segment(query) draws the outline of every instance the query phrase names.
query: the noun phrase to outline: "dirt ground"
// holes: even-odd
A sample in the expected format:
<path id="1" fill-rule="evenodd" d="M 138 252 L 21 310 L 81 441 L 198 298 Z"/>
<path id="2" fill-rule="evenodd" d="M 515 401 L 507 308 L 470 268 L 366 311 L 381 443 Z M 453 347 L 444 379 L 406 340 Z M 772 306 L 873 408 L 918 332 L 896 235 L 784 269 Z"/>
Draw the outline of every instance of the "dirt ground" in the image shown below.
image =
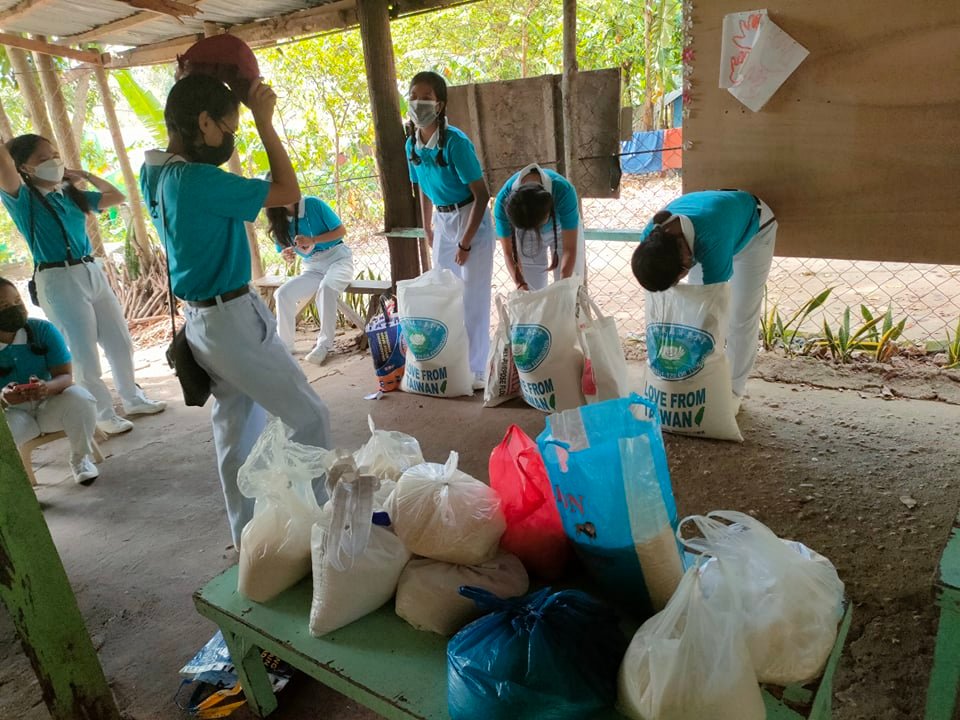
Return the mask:
<path id="1" fill-rule="evenodd" d="M 729 507 L 753 513 L 782 536 L 799 539 L 835 561 L 854 606 L 854 621 L 836 683 L 835 716 L 838 720 L 903 720 L 921 717 L 937 621 L 931 589 L 932 574 L 960 500 L 960 442 L 960 380 L 957 375 L 929 369 L 916 372 L 833 371 L 811 361 L 762 358 L 739 419 L 746 440 L 742 445 L 667 437 L 674 491 L 682 515 Z M 138 353 L 138 374 L 148 393 L 172 402 L 167 413 L 137 420 L 134 432 L 105 442 L 101 477 L 91 488 L 80 488 L 69 481 L 62 440 L 35 453 L 41 487 L 37 494 L 121 710 L 138 720 L 186 717 L 174 705 L 179 669 L 215 630 L 192 609 L 191 593 L 235 561 L 222 506 L 206 409 L 187 409 L 178 402 L 177 388 L 154 350 Z M 518 405 L 483 410 L 479 398 L 442 401 L 395 393 L 375 402 L 362 400 L 372 385 L 369 356 L 345 353 L 333 356 L 325 367 L 306 369 L 316 389 L 332 408 L 335 442 L 353 449 L 366 439 L 366 416 L 369 412 L 380 427 L 401 429 L 418 437 L 428 460 L 443 461 L 451 448 L 460 451 L 462 469 L 485 478 L 488 454 L 512 422 L 534 435 L 544 427 L 541 413 Z M 35 720 L 48 717 L 36 682 L 4 610 L 0 612 L 0 718 Z M 282 693 L 276 719 L 289 720 L 323 717 L 329 720 L 364 720 L 377 716 L 307 678 L 299 677 Z M 240 720 L 253 718 L 245 709 L 233 716 Z M 641 365 L 631 362 L 631 370 L 639 380 Z M 444 678 L 437 678 L 437 692 L 443 692 Z"/>

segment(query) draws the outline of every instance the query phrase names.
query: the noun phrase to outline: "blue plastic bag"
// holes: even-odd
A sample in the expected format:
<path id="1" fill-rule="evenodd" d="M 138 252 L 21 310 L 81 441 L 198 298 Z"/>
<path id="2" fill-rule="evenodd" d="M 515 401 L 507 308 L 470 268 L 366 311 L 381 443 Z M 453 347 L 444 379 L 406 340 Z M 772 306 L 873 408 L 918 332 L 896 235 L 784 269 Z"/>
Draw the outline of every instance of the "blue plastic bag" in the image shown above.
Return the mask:
<path id="1" fill-rule="evenodd" d="M 450 640 L 447 650 L 448 684 L 448 710 L 452 720 L 584 720 L 612 706 L 616 699 L 618 669 L 627 647 L 627 640 L 620 629 L 617 616 L 608 606 L 578 590 L 554 591 L 548 587 L 520 598 L 502 599 L 481 588 L 461 587 L 460 593 L 476 602 L 481 609 L 490 613 L 466 626 Z"/>
<path id="2" fill-rule="evenodd" d="M 664 607 L 682 578 L 683 568 L 674 533 L 678 520 L 659 420 L 653 404 L 634 393 L 628 398 L 616 399 L 549 415 L 546 427 L 537 440 L 552 485 L 565 530 L 587 568 L 604 592 L 626 603 L 630 610 L 643 618 Z"/>

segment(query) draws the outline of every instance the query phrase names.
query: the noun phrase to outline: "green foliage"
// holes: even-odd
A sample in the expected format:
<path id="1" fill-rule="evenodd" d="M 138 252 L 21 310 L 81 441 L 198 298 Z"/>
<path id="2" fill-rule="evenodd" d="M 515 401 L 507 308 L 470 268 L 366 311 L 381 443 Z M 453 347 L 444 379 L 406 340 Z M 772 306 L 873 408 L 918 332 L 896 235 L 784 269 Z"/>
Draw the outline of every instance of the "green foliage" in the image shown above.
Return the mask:
<path id="1" fill-rule="evenodd" d="M 833 331 L 825 319 L 823 325 L 823 338 L 816 341 L 815 346 L 827 348 L 834 360 L 843 363 L 850 362 L 855 351 L 865 351 L 871 353 L 875 361 L 880 362 L 887 360 L 895 350 L 895 341 L 900 335 L 905 325 L 905 319 L 894 325 L 891 310 L 884 315 L 875 316 L 864 307 L 860 307 L 864 322 L 858 327 L 851 327 L 851 309 L 846 307 L 841 324 Z"/>
<path id="2" fill-rule="evenodd" d="M 166 130 L 163 107 L 151 91 L 141 86 L 134 78 L 130 70 L 122 69 L 111 72 L 127 104 L 149 133 L 157 146 L 163 146 L 166 142 Z"/>
<path id="3" fill-rule="evenodd" d="M 953 335 L 947 329 L 947 337 L 946 348 L 948 359 L 947 369 L 953 369 L 960 368 L 960 318 L 958 318 L 956 329 Z"/>
<path id="4" fill-rule="evenodd" d="M 767 306 L 768 300 L 766 290 L 764 294 L 764 308 L 761 318 L 761 334 L 764 350 L 768 351 L 772 350 L 778 346 L 782 346 L 788 355 L 793 355 L 800 327 L 811 313 L 823 305 L 834 288 L 829 288 L 819 294 L 812 297 L 791 316 L 784 322 L 775 303 L 768 311 Z"/>

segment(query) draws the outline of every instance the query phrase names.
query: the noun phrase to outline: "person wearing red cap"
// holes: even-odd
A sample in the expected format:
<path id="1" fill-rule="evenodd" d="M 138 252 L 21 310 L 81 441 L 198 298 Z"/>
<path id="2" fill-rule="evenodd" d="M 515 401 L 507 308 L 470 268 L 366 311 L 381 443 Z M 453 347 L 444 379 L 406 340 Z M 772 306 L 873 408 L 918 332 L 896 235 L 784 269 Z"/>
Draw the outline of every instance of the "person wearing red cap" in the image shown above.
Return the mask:
<path id="1" fill-rule="evenodd" d="M 251 255 L 243 222 L 253 222 L 263 207 L 284 207 L 300 201 L 300 186 L 282 141 L 272 124 L 277 95 L 259 80 L 252 81 L 246 102 L 251 111 L 270 166 L 272 181 L 241 177 L 218 168 L 232 156 L 239 119 L 239 104 L 234 94 L 218 79 L 193 73 L 177 82 L 168 95 L 165 111 L 169 140 L 166 151 L 150 150 L 141 171 L 141 186 L 159 236 L 166 247 L 173 293 L 184 302 L 186 341 L 196 361 L 211 378 L 213 437 L 234 545 L 239 548 L 242 529 L 252 516 L 254 500 L 242 496 L 237 485 L 237 473 L 264 428 L 268 413 L 282 420 L 295 443 L 330 448 L 329 412 L 278 335 L 276 320 L 257 293 L 250 291 Z"/>
<path id="2" fill-rule="evenodd" d="M 256 56 L 247 44 L 235 36 L 225 33 L 204 38 L 189 48 L 184 54 L 177 57 L 178 66 L 175 76 L 176 81 L 192 74 L 199 74 L 211 76 L 228 85 L 240 102 L 246 103 L 251 84 L 261 76 Z"/>

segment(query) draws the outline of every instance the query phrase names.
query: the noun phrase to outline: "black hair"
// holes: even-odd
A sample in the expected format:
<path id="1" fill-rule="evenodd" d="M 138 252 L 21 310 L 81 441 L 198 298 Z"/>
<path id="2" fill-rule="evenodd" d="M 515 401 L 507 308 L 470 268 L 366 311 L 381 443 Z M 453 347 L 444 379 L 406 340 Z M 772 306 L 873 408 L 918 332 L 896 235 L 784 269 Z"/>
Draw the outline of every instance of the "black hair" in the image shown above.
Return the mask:
<path id="1" fill-rule="evenodd" d="M 438 101 L 443 103 L 443 107 L 438 114 L 438 146 L 437 164 L 442 167 L 447 167 L 448 164 L 444 156 L 444 151 L 446 139 L 446 106 L 448 95 L 446 82 L 442 76 L 432 71 L 423 71 L 416 74 L 411 81 L 409 86 L 411 90 L 416 84 L 426 84 L 430 85 Z M 404 125 L 406 138 L 412 138 L 409 161 L 415 165 L 419 165 L 422 161 L 416 152 L 416 136 L 417 128 L 411 119 Z"/>
<path id="2" fill-rule="evenodd" d="M 32 353 L 39 356 L 45 356 L 48 351 L 47 347 L 36 340 L 29 322 L 24 328 L 27 338 L 27 345 Z M 16 285 L 7 278 L 0 276 L 0 288 L 9 287 L 16 289 Z M 10 374 L 14 368 L 10 367 L 0 367 L 0 376 Z"/>
<path id="3" fill-rule="evenodd" d="M 269 227 L 268 231 L 270 235 L 276 243 L 283 247 L 289 247 L 293 245 L 292 239 L 289 232 L 288 212 L 286 206 L 268 207 L 265 211 Z M 296 208 L 294 215 L 296 217 L 299 208 Z"/>
<path id="4" fill-rule="evenodd" d="M 642 287 L 651 292 L 658 292 L 666 290 L 675 285 L 685 268 L 679 242 L 677 236 L 666 231 L 661 223 L 670 217 L 670 212 L 662 211 L 653 217 L 656 223 L 645 241 L 636 248 L 632 257 L 631 266 L 634 275 Z"/>
<path id="5" fill-rule="evenodd" d="M 193 161 L 192 150 L 194 146 L 203 144 L 198 121 L 200 113 L 206 111 L 211 118 L 218 121 L 239 109 L 239 101 L 229 87 L 216 78 L 205 75 L 194 74 L 187 76 L 176 82 L 167 97 L 164 113 L 164 117 L 168 132 L 171 137 L 177 134 L 183 141 L 183 154 Z"/>
<path id="6" fill-rule="evenodd" d="M 521 252 L 526 257 L 535 257 L 541 250 L 543 241 L 539 231 L 548 215 L 552 222 L 553 236 L 553 258 L 548 269 L 553 270 L 559 262 L 559 239 L 555 205 L 552 193 L 539 183 L 532 182 L 522 184 L 507 197 L 505 205 L 506 212 L 512 226 L 512 242 L 514 263 L 520 265 L 518 256 Z M 523 243 L 518 252 L 517 229 L 536 231 L 536 246 L 532 251 Z"/>
<path id="7" fill-rule="evenodd" d="M 18 171 L 29 190 L 41 199 L 43 194 L 34 186 L 32 177 L 21 168 L 35 151 L 41 142 L 48 142 L 51 146 L 55 146 L 52 142 L 43 136 L 31 133 L 15 137 L 6 143 L 6 148 L 10 154 Z M 86 215 L 92 211 L 85 195 L 71 183 L 67 182 L 63 186 L 63 193 Z"/>

